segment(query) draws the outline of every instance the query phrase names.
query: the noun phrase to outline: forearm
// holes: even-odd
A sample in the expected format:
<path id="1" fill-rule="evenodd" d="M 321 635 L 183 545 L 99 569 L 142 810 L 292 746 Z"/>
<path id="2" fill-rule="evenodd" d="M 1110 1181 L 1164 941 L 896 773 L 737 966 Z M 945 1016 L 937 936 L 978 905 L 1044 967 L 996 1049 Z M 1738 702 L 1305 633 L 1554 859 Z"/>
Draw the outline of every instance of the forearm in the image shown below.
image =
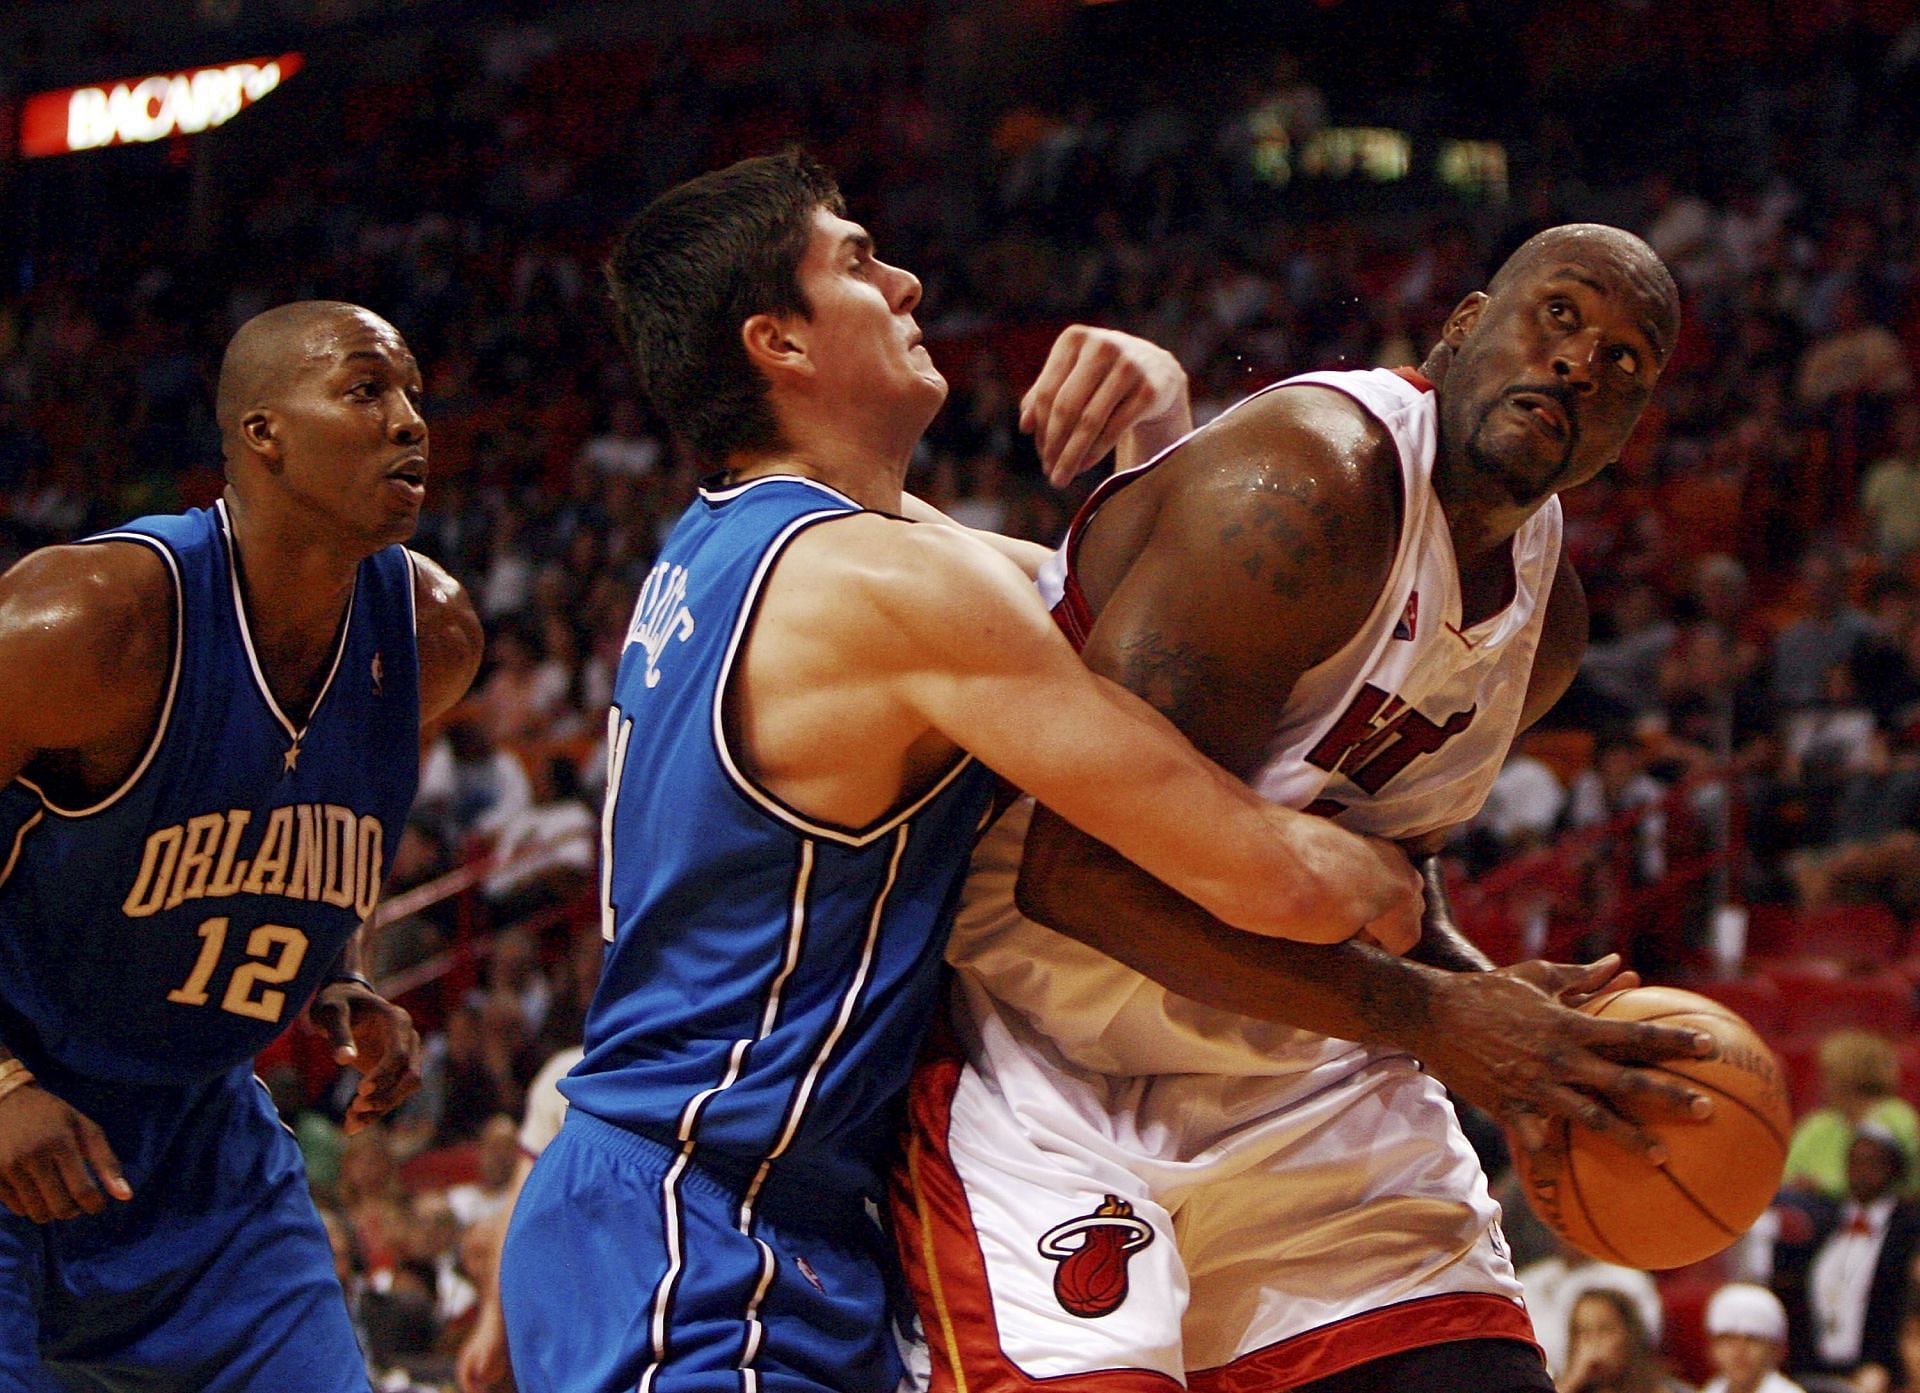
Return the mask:
<path id="1" fill-rule="evenodd" d="M 329 974 L 329 980 L 349 975 L 365 976 L 365 943 L 366 929 L 364 923 L 354 932 L 343 946 Z"/>
<path id="2" fill-rule="evenodd" d="M 1442 866 L 1439 855 L 1425 855 L 1414 861 L 1424 883 L 1425 902 L 1421 940 L 1408 956 L 1419 962 L 1453 972 L 1492 970 L 1494 965 L 1491 960 L 1460 931 L 1454 919 L 1446 891 Z"/>
<path id="3" fill-rule="evenodd" d="M 1358 942 L 1318 945 L 1248 933 L 1231 928 L 1101 844 L 1071 829 L 1040 807 L 1017 890 L 1023 913 L 1126 964 L 1174 993 L 1219 1009 L 1358 1042 L 1412 1050 L 1421 1043 L 1431 1017 L 1435 970 Z"/>

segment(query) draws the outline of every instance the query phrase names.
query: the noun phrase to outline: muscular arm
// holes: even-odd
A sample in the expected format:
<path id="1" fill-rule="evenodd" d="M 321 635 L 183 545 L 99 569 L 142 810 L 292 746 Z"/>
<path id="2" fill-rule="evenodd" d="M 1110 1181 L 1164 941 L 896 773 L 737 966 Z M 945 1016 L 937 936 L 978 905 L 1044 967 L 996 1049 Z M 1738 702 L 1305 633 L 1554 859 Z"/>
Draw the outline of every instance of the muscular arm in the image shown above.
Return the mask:
<path id="1" fill-rule="evenodd" d="M 1252 402 L 1189 440 L 1141 486 L 1163 489 L 1145 543 L 1125 567 L 1104 565 L 1091 539 L 1082 549 L 1083 575 L 1100 609 L 1083 659 L 1157 706 L 1209 756 L 1239 778 L 1250 779 L 1263 762 L 1287 696 L 1300 676 L 1332 654 L 1364 620 L 1385 581 L 1397 534 L 1397 470 L 1357 408 L 1329 392 L 1299 388 Z M 1170 989 L 1217 1007 L 1349 1038 L 1404 1044 L 1400 1032 L 1426 1014 L 1423 970 L 1360 944 L 1301 955 L 1288 944 L 1243 942 L 1195 905 L 1065 824 L 1042 800 L 1033 820 L 1017 892 L 1023 912 L 1140 970 Z M 1107 506 L 1142 505 L 1123 491 Z"/>
<path id="2" fill-rule="evenodd" d="M 175 629 L 174 592 L 164 560 L 141 543 L 99 543 L 81 547 L 55 547 L 33 554 L 0 577 L 0 783 L 25 774 L 68 800 L 111 789 L 127 777 L 151 739 L 170 677 Z M 132 1196 L 110 1147 L 96 1123 L 9 1068 L 13 1081 L 0 1101 L 0 1205 L 39 1224 L 102 1211 L 109 1197 L 123 1201 Z M 0 1063 L 14 1058 L 0 1041 Z"/>
<path id="3" fill-rule="evenodd" d="M 1046 547 L 986 530 L 967 527 L 914 495 L 903 493 L 901 515 L 913 521 L 948 527 L 981 541 L 1012 562 L 1030 579 L 1037 577 L 1040 568 L 1050 553 Z"/>
<path id="4" fill-rule="evenodd" d="M 1254 402 L 1189 440 L 1161 466 L 1166 490 L 1144 543 L 1125 564 L 1103 566 L 1094 537 L 1084 543 L 1082 576 L 1098 612 L 1085 659 L 1154 702 L 1211 757 L 1244 779 L 1259 769 L 1293 683 L 1355 631 L 1377 597 L 1394 540 L 1378 439 L 1323 394 L 1300 388 Z M 1589 985 L 1612 970 L 1539 966 L 1532 972 L 1448 971 L 1351 942 L 1322 946 L 1236 935 L 1192 903 L 1079 835 L 1042 807 L 1034 815 L 1017 893 L 1026 914 L 1111 955 L 1177 993 L 1223 1009 L 1343 1038 L 1409 1050 L 1461 1095 L 1503 1117 L 1535 1108 L 1570 1116 L 1654 1154 L 1653 1140 L 1607 1104 L 1651 1098 L 1660 1110 L 1682 1113 L 1697 1105 L 1684 1091 L 1612 1060 L 1687 1055 L 1706 1047 L 1693 1033 L 1646 1026 L 1625 1032 L 1557 1005 L 1550 993 Z M 1436 952 L 1451 967 L 1480 968 L 1485 962 L 1443 941 Z M 1542 672 L 1536 680 L 1544 705 L 1557 696 L 1565 681 Z"/>
<path id="5" fill-rule="evenodd" d="M 471 600 L 461 585 L 436 562 L 414 552 L 416 629 L 420 669 L 421 723 L 423 728 L 452 708 L 466 693 L 477 673 L 484 651 L 485 636 Z"/>
<path id="6" fill-rule="evenodd" d="M 962 533 L 862 515 L 802 532 L 774 570 L 748 642 L 737 727 L 757 774 L 791 805 L 847 825 L 865 825 L 948 764 L 957 746 L 1047 800 L 1080 827 L 1183 889 L 1225 920 L 1259 933 L 1344 938 L 1383 914 L 1411 917 L 1416 887 L 1403 859 L 1316 819 L 1273 807 L 1195 752 L 1153 708 L 1082 666 L 1053 625 L 1030 584 L 1010 564 Z"/>

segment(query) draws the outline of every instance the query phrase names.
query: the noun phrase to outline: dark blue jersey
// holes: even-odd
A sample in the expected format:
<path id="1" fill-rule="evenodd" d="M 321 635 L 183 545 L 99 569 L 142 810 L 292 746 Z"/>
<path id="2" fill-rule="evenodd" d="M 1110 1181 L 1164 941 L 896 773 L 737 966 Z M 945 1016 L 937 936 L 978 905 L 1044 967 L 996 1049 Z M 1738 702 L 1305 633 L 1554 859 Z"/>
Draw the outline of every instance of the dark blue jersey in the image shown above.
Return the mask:
<path id="1" fill-rule="evenodd" d="M 141 759 L 119 788 L 87 807 L 65 807 L 25 776 L 0 791 L 0 1041 L 32 1062 L 96 1080 L 181 1085 L 211 1078 L 247 1061 L 284 1029 L 307 1000 L 375 901 L 412 800 L 417 777 L 419 706 L 412 563 L 404 547 L 391 546 L 362 563 L 325 685 L 304 729 L 286 718 L 266 685 L 249 631 L 225 508 L 146 518 L 87 541 L 148 545 L 164 559 L 175 588 L 173 659 L 158 727 Z"/>
<path id="2" fill-rule="evenodd" d="M 702 495 L 674 529 L 643 589 L 625 641 L 610 719 L 609 795 L 603 823 L 604 926 L 612 947 L 586 1026 L 586 1056 L 561 1088 L 582 1111 L 663 1142 L 694 1161 L 748 1181 L 800 1179 L 844 1192 L 867 1189 L 892 1128 L 890 1105 L 904 1086 L 936 998 L 952 907 L 993 782 L 985 769 L 963 758 L 926 793 L 867 828 L 827 826 L 785 805 L 746 773 L 729 744 L 725 695 L 764 581 L 787 543 L 802 530 L 859 513 L 853 501 L 813 481 L 777 476 Z"/>

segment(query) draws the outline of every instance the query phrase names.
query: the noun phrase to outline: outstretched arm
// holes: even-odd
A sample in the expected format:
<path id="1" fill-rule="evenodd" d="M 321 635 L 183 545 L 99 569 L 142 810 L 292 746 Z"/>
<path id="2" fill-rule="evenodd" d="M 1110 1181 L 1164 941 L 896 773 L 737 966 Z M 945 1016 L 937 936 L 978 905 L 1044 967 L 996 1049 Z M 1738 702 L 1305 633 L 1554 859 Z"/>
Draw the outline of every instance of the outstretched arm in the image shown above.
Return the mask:
<path id="1" fill-rule="evenodd" d="M 956 746 L 1046 800 L 1089 835 L 1149 867 L 1227 921 L 1253 932 L 1338 940 L 1376 922 L 1387 937 L 1410 938 L 1417 909 L 1417 881 L 1399 850 L 1266 802 L 1197 753 L 1152 707 L 1081 665 L 1022 574 L 986 547 L 960 532 L 862 515 L 807 530 L 790 543 L 765 589 L 738 687 L 740 732 L 758 773 L 789 804 L 848 825 L 863 825 L 900 799 L 902 766 L 937 772 Z M 857 737 L 869 756 L 857 762 L 823 755 L 820 734 L 838 731 L 836 749 Z M 845 790 L 855 778 L 869 786 L 864 804 L 852 805 Z"/>

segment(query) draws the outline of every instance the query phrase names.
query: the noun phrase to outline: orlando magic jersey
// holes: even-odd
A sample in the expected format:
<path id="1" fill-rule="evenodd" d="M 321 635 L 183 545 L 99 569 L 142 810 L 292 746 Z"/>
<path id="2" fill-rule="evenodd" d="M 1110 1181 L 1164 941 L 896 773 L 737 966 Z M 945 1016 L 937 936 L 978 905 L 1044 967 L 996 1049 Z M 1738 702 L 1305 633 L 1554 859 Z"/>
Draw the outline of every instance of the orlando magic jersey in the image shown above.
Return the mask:
<path id="1" fill-rule="evenodd" d="M 362 562 L 324 687 L 304 728 L 282 713 L 264 679 L 242 602 L 229 518 L 218 503 L 211 509 L 139 520 L 86 542 L 145 545 L 162 557 L 174 585 L 174 655 L 161 716 L 143 757 L 119 787 L 86 807 L 67 807 L 24 776 L 0 791 L 0 1039 L 37 1068 L 129 1084 L 186 1084 L 209 1079 L 251 1059 L 299 1013 L 375 900 L 416 789 L 419 708 L 412 565 L 404 547 L 392 546 Z"/>
<path id="2" fill-rule="evenodd" d="M 753 1180 L 803 1178 L 843 1193 L 875 1185 L 872 1169 L 892 1132 L 889 1107 L 904 1085 L 935 1000 L 951 906 L 991 790 L 991 775 L 964 758 L 924 795 L 867 828 L 836 827 L 806 817 L 756 784 L 729 744 L 724 706 L 730 676 L 751 625 L 761 587 L 785 546 L 804 529 L 857 513 L 853 501 L 815 481 L 775 475 L 702 495 L 673 530 L 641 593 L 625 642 L 610 715 L 608 798 L 603 820 L 603 926 L 611 945 L 586 1027 L 586 1057 L 561 1087 L 576 1109 L 652 1138 L 719 1170 Z"/>

